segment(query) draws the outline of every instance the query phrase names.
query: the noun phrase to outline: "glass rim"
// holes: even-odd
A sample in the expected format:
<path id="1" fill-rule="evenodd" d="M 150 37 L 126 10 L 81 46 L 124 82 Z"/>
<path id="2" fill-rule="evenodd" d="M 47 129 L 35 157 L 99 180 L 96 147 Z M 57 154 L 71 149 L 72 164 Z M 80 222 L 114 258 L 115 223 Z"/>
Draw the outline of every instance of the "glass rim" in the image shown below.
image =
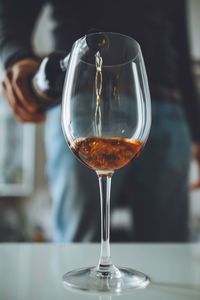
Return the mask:
<path id="1" fill-rule="evenodd" d="M 80 41 L 85 39 L 87 35 L 88 36 L 91 36 L 100 34 L 104 34 L 117 35 L 126 38 L 130 40 L 134 43 L 135 43 L 138 49 L 138 51 L 136 55 L 131 59 L 123 63 L 119 64 L 105 65 L 103 63 L 102 69 L 107 68 L 112 68 L 121 67 L 127 65 L 136 60 L 138 56 L 141 51 L 141 48 L 139 43 L 133 38 L 127 35 L 121 33 L 115 32 L 100 31 L 95 33 L 90 33 L 83 36 L 74 42 L 72 49 L 76 44 L 80 43 Z M 80 58 L 80 61 L 85 64 L 91 66 L 95 67 L 96 69 L 96 65 L 93 63 L 91 63 L 87 62 Z"/>

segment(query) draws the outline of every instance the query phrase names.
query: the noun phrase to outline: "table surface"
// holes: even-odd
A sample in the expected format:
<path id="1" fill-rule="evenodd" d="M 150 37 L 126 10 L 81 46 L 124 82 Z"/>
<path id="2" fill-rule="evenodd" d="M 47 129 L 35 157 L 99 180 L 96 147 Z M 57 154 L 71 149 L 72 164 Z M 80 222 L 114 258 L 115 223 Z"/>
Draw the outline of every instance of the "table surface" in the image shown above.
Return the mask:
<path id="1" fill-rule="evenodd" d="M 110 300 L 116 297 L 104 294 L 98 295 L 70 291 L 65 289 L 62 284 L 62 275 L 68 271 L 78 268 L 96 265 L 99 256 L 100 244 L 52 244 L 0 244 L 0 300 L 53 300 L 71 299 L 75 300 L 82 299 Z M 131 267 L 144 272 L 150 276 L 152 281 L 149 287 L 143 290 L 135 290 L 129 294 L 117 296 L 117 299 L 158 300 L 185 300 L 200 299 L 200 244 L 116 244 L 111 245 L 112 259 L 115 265 Z"/>

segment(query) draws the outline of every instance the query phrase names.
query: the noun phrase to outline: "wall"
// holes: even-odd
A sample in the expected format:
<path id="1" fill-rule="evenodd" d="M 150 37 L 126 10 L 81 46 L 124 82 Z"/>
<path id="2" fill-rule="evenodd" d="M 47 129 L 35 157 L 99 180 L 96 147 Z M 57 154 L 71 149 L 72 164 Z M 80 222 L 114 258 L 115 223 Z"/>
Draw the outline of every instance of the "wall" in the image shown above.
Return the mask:
<path id="1" fill-rule="evenodd" d="M 189 0 L 188 3 L 188 8 L 189 16 L 188 21 L 189 19 L 190 33 L 191 47 L 192 57 L 196 60 L 200 60 L 200 17 L 200 1 L 198 0 Z"/>
<path id="2" fill-rule="evenodd" d="M 196 61 L 200 61 L 200 33 L 199 35 L 200 29 L 200 1 L 198 0 L 189 0 L 188 5 L 188 14 L 189 28 L 190 36 L 191 48 L 191 52 L 192 58 Z M 200 240 L 200 191 L 198 190 L 196 191 L 191 191 L 190 196 L 190 211 L 191 219 L 192 235 L 192 239 L 196 240 Z M 199 170 L 197 165 L 194 160 L 191 165 L 190 180 L 190 182 L 196 179 L 198 175 Z"/>

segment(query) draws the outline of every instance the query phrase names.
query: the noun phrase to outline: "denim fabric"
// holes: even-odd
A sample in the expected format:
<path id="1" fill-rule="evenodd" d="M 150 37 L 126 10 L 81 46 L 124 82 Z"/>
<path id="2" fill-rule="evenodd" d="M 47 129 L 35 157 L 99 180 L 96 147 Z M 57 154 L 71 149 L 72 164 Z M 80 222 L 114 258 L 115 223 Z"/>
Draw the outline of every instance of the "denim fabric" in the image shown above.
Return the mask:
<path id="1" fill-rule="evenodd" d="M 184 114 L 180 106 L 169 102 L 153 101 L 152 108 L 152 126 L 148 141 L 141 155 L 127 167 L 116 172 L 113 177 L 111 197 L 111 211 L 117 208 L 127 208 L 131 213 L 133 224 L 125 234 L 120 229 L 113 234 L 116 241 L 126 240 L 131 241 L 186 241 L 188 237 L 188 177 L 190 158 L 190 136 Z M 54 241 L 100 241 L 100 209 L 98 183 L 95 172 L 87 168 L 76 159 L 69 149 L 64 139 L 60 124 L 60 106 L 48 111 L 45 133 L 47 158 L 47 171 L 53 200 L 54 236 Z"/>

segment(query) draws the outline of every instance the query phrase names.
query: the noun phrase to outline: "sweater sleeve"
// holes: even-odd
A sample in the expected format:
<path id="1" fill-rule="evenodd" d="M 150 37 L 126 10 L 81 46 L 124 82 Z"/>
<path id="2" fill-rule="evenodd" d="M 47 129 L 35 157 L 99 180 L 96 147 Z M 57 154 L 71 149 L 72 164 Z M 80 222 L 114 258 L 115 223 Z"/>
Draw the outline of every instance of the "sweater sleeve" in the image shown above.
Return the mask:
<path id="1" fill-rule="evenodd" d="M 3 65 L 6 68 L 10 66 L 17 61 L 23 58 L 28 57 L 35 57 L 32 49 L 31 42 L 31 36 L 34 26 L 36 20 L 44 1 L 40 0 L 29 1 L 25 0 L 0 0 L 0 58 Z"/>

